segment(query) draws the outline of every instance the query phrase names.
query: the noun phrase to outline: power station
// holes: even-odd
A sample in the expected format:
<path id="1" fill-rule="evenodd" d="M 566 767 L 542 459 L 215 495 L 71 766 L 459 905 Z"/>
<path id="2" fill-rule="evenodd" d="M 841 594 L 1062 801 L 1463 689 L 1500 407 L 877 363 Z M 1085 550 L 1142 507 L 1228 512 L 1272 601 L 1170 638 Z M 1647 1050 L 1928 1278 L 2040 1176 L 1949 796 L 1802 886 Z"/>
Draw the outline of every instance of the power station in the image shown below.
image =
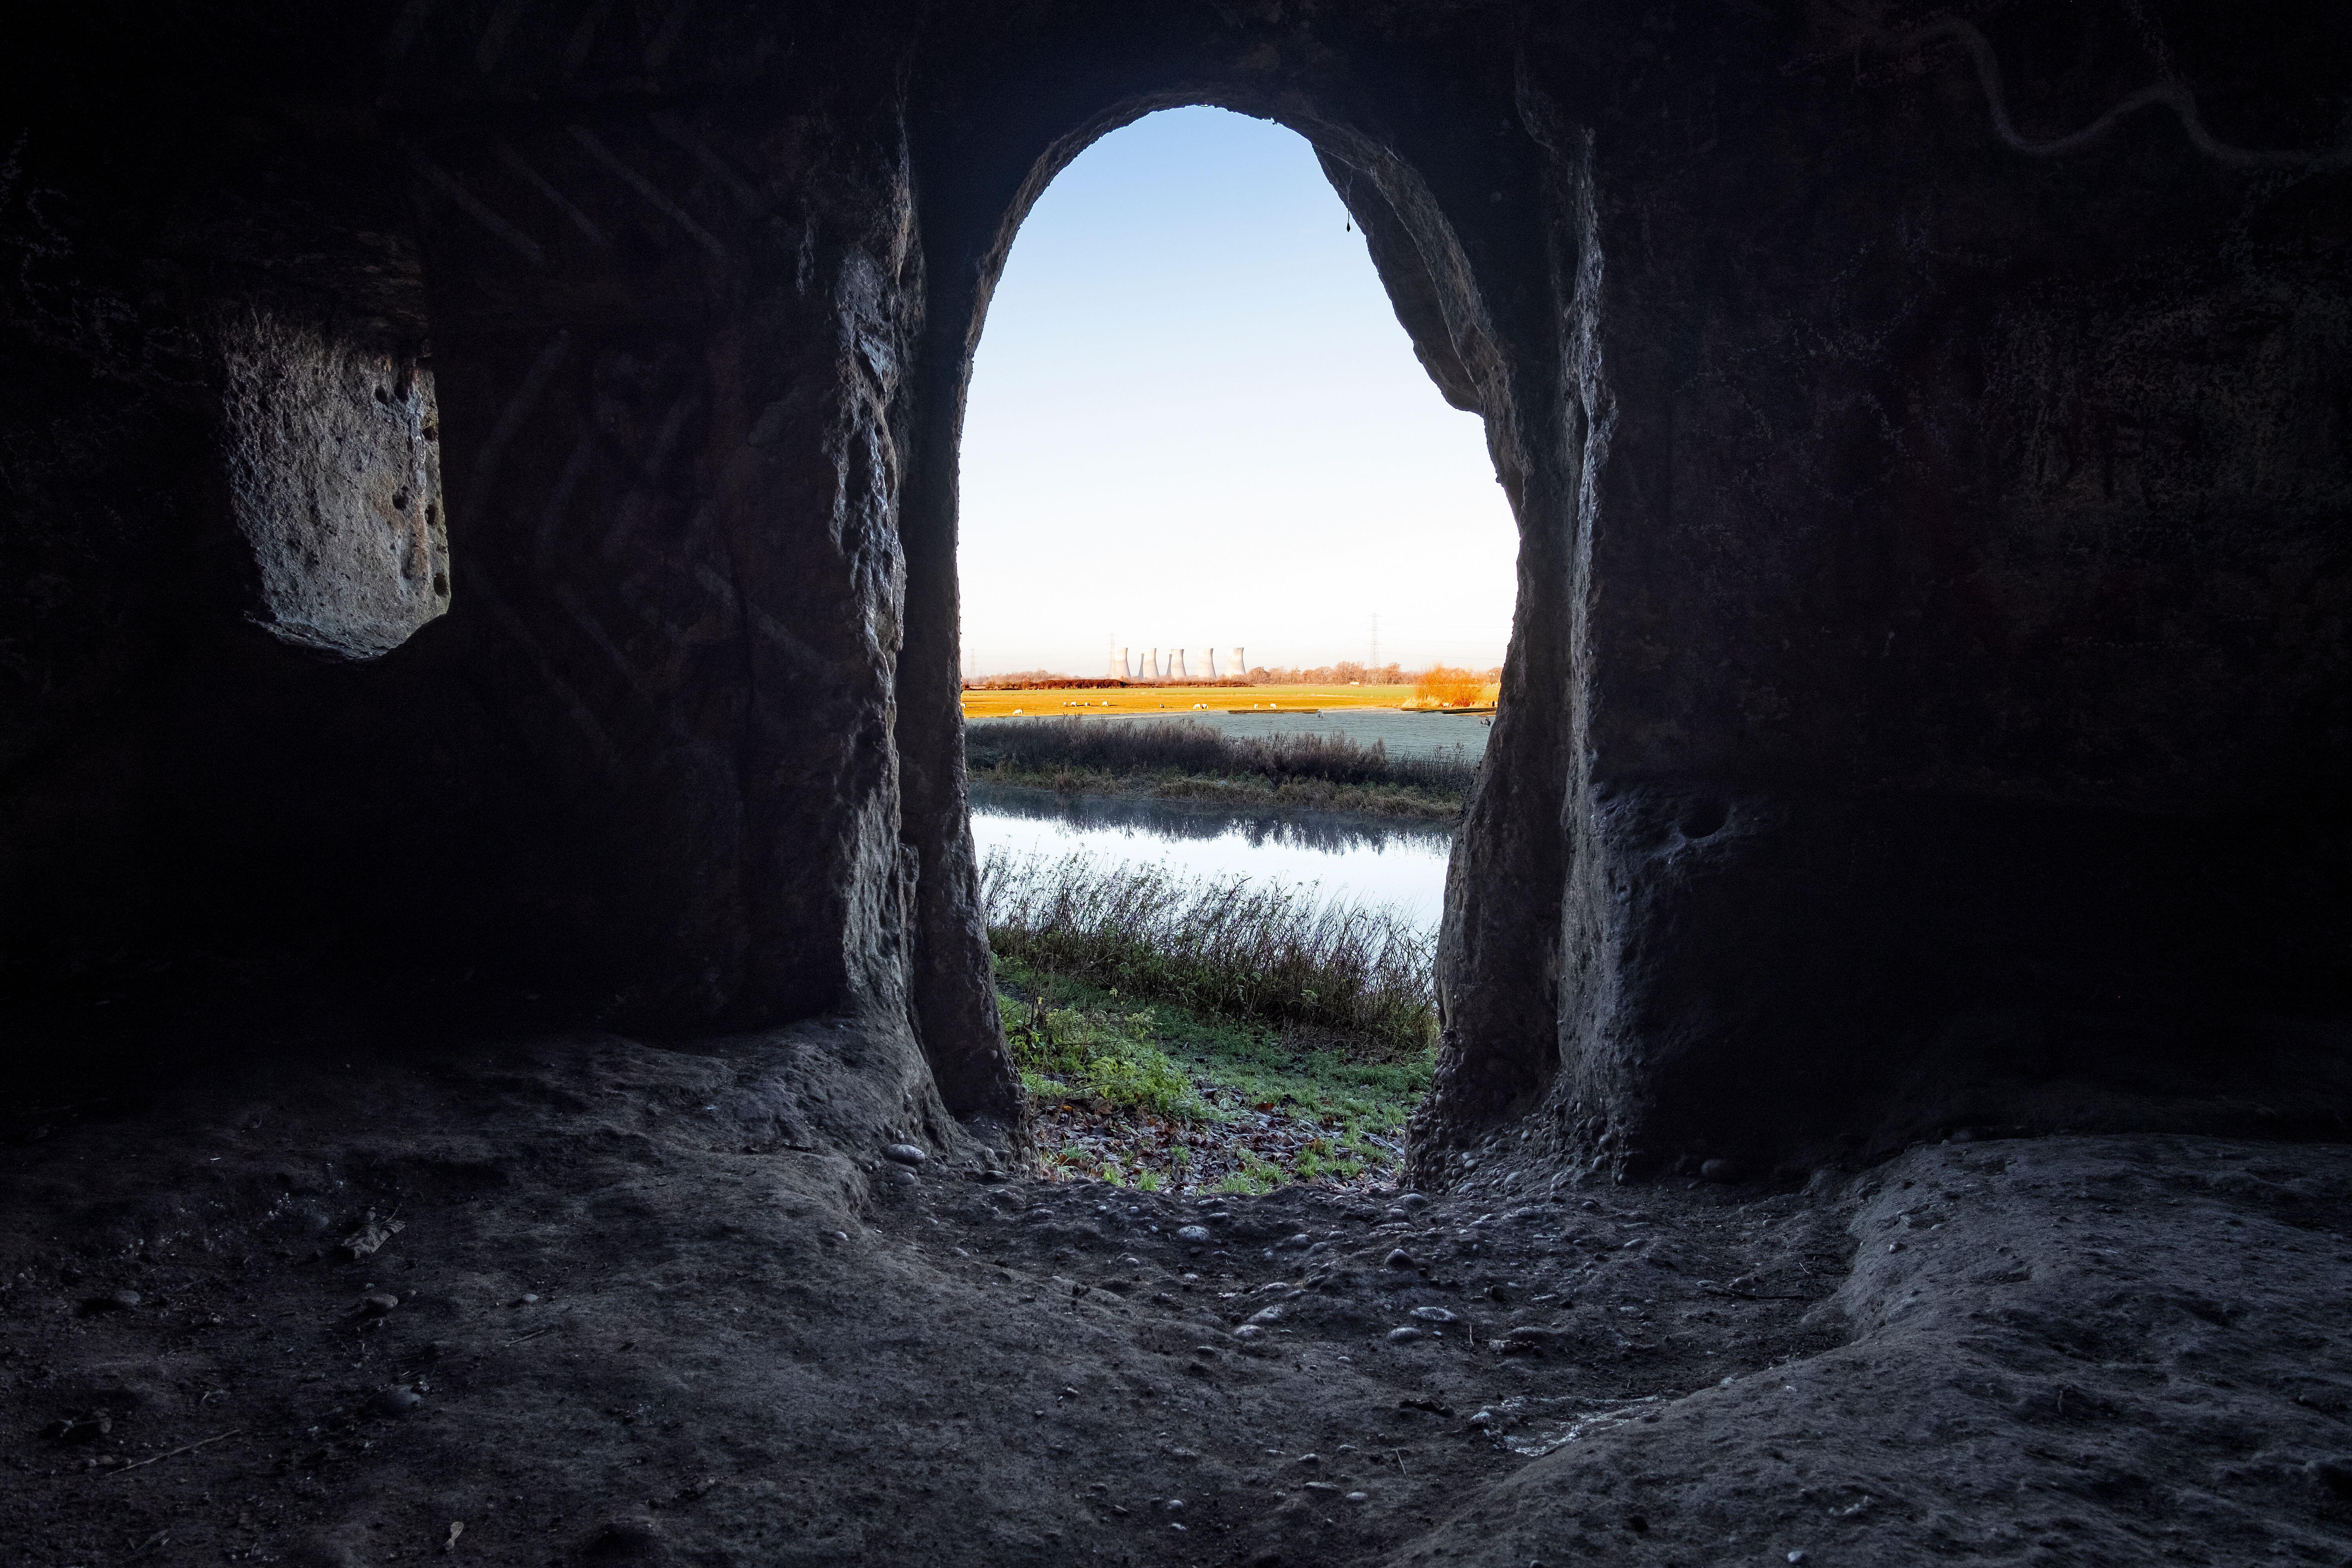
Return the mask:
<path id="1" fill-rule="evenodd" d="M 1185 647 L 1170 648 L 1163 662 L 1160 649 L 1151 648 L 1137 657 L 1129 647 L 1113 645 L 1109 651 L 1107 678 L 1114 680 L 1206 679 L 1239 679 L 1247 673 L 1244 648 L 1239 646 L 1227 647 L 1221 657 L 1213 646 L 1204 645 L 1197 649 L 1199 669 L 1191 669 Z"/>

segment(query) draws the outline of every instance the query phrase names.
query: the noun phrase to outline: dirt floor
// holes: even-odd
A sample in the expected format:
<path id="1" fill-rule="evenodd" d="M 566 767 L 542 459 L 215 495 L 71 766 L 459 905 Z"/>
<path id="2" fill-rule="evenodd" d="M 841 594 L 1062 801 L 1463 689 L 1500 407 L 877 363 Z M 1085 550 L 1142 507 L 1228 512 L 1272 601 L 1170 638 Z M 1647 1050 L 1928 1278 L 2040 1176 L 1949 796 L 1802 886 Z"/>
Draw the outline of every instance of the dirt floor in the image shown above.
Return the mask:
<path id="1" fill-rule="evenodd" d="M 1579 1186 L 1488 1152 L 1477 1192 L 1170 1198 L 1028 1176 L 939 1115 L 903 1037 L 832 1019 L 757 1037 L 669 1047 L 605 1037 L 404 1046 L 323 1026 L 264 1042 L 280 1062 L 156 1076 L 143 1096 L 12 1106 L 0 1128 L 0 1563 L 2345 1563 L 2352 1558 L 2351 1149 L 2158 1137 L 1945 1142 L 1795 1192 L 1714 1185 Z"/>

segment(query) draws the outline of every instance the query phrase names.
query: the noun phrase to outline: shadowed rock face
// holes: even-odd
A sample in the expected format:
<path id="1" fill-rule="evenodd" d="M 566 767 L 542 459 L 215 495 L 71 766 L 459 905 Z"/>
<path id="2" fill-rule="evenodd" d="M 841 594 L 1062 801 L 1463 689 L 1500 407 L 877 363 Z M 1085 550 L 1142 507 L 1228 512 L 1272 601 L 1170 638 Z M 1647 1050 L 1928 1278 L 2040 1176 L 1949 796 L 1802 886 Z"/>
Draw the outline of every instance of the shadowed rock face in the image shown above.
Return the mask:
<path id="1" fill-rule="evenodd" d="M 1063 5 L 947 12 L 911 3 L 845 6 L 403 6 L 388 16 L 93 7 L 22 95 L 36 110 L 0 174 L 0 412 L 9 522 L 0 541 L 0 920 L 18 994 L 77 1005 L 310 964 L 388 975 L 410 1003 L 467 1007 L 480 987 L 558 1014 L 693 1032 L 856 1007 L 909 1018 L 950 1109 L 1013 1115 L 975 900 L 956 697 L 955 458 L 969 360 L 1016 224 L 1053 173 L 1103 131 L 1161 106 L 1208 101 L 1280 120 L 1313 140 L 1444 395 L 1480 412 L 1523 535 L 1504 700 L 1454 868 L 1441 964 L 1446 1054 L 1415 1142 L 1421 1180 L 1478 1184 L 1532 1159 L 1638 1173 L 1714 1157 L 1759 1171 L 1884 1148 L 1949 1123 L 2321 1131 L 2342 1123 L 2347 843 L 2334 803 L 2352 735 L 2341 537 L 2351 494 L 2346 163 L 2327 150 L 2352 73 L 2342 38 L 2147 10 L 1919 29 L 1925 6 L 1838 17 L 1465 4 Z"/>

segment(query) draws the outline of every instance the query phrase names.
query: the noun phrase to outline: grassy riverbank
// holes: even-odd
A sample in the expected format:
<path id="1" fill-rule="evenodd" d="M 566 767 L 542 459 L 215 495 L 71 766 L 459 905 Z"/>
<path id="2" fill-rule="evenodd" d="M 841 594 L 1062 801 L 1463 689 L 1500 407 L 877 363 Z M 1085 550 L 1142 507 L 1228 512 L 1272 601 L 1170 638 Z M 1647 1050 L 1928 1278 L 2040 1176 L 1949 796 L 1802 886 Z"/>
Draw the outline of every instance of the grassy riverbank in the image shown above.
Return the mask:
<path id="1" fill-rule="evenodd" d="M 1433 936 L 1386 906 L 1323 900 L 1314 889 L 1241 877 L 1189 879 L 1159 865 L 1097 861 L 1084 855 L 1045 860 L 991 852 L 981 865 L 981 897 L 993 950 L 1038 972 L 1070 975 L 1124 994 L 1167 1000 L 1205 1016 L 1322 1033 L 1348 1041 L 1351 1053 L 1370 1059 L 1402 1059 L 1427 1047 L 1434 1033 Z"/>
<path id="2" fill-rule="evenodd" d="M 1342 1037 L 1209 1016 L 1166 1001 L 1152 1001 L 1001 955 L 996 970 L 1006 1033 L 1028 1093 L 1035 1137 L 1050 1173 L 1172 1192 L 1264 1192 L 1287 1183 L 1369 1184 L 1390 1176 L 1400 1160 L 1406 1121 L 1430 1086 L 1435 1052 L 1427 1043 L 1400 1059 L 1360 1060 Z"/>
<path id="3" fill-rule="evenodd" d="M 1378 742 L 1365 745 L 1342 735 L 1298 734 L 1238 739 L 1191 721 L 1110 724 L 1063 719 L 997 722 L 967 731 L 967 764 L 974 783 L 1053 789 L 1062 793 L 1143 795 L 1229 805 L 1362 812 L 1425 820 L 1450 820 L 1459 816 L 1477 763 L 1459 746 L 1432 756 L 1393 757 Z"/>

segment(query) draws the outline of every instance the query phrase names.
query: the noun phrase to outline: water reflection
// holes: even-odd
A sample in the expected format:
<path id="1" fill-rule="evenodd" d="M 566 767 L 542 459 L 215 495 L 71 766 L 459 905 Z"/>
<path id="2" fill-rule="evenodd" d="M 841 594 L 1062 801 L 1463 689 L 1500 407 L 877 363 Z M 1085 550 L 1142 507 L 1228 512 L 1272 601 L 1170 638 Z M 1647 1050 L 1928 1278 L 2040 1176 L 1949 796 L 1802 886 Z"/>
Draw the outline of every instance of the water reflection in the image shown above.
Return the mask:
<path id="1" fill-rule="evenodd" d="M 1062 795 L 1049 790 L 976 785 L 971 792 L 972 827 L 978 850 L 1055 856 L 1082 851 L 1108 859 L 1158 862 L 1193 875 L 1244 875 L 1319 885 L 1327 895 L 1396 905 L 1432 926 L 1442 912 L 1444 876 L 1452 842 L 1452 826 L 1349 814 L 1245 808 L 1152 798 Z"/>

